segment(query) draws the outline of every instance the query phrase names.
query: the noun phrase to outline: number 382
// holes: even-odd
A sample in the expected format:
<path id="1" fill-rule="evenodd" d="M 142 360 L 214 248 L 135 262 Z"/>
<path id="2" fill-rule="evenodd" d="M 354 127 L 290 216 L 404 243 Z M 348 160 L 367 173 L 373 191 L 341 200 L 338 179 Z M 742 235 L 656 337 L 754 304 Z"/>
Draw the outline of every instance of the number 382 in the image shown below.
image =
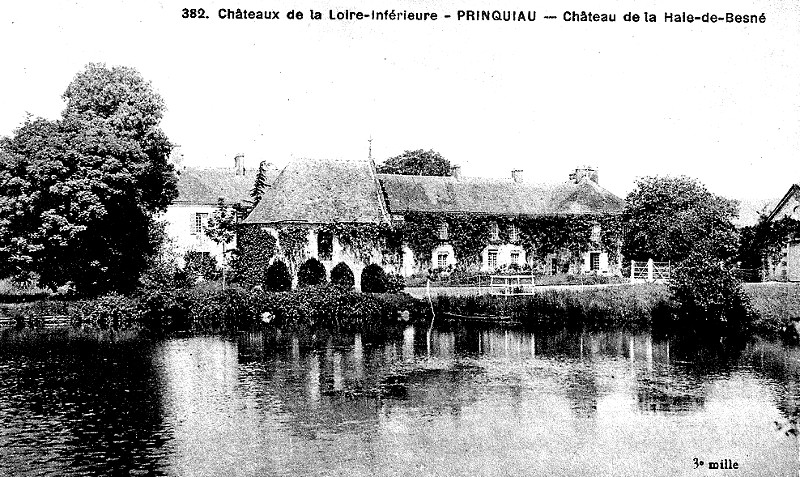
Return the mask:
<path id="1" fill-rule="evenodd" d="M 190 19 L 199 18 L 208 18 L 203 8 L 193 9 L 184 8 L 182 11 L 182 18 L 192 18 Z"/>

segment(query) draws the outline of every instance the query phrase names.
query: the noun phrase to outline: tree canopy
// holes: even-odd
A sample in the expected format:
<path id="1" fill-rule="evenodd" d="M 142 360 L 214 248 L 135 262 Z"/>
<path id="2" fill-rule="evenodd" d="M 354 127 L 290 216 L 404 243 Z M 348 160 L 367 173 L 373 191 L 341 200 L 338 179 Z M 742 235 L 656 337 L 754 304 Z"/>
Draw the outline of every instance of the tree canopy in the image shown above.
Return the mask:
<path id="1" fill-rule="evenodd" d="M 646 177 L 637 181 L 635 189 L 628 196 L 624 216 L 628 229 L 623 242 L 623 254 L 634 260 L 670 261 L 673 265 L 670 287 L 680 317 L 689 319 L 692 325 L 718 324 L 724 322 L 739 326 L 752 316 L 748 300 L 734 271 L 733 260 L 737 252 L 738 234 L 732 222 L 738 213 L 738 204 L 709 192 L 700 182 L 687 177 Z"/>
<path id="2" fill-rule="evenodd" d="M 432 150 L 426 151 L 420 149 L 418 150 L 407 150 L 403 153 L 397 156 L 388 159 L 383 163 L 376 167 L 378 173 L 412 175 L 451 176 L 451 167 L 450 162 L 439 153 Z"/>
<path id="3" fill-rule="evenodd" d="M 253 187 L 250 192 L 250 195 L 253 200 L 253 207 L 255 207 L 260 201 L 262 197 L 267 186 L 266 171 L 266 161 L 261 161 L 255 178 Z"/>
<path id="4" fill-rule="evenodd" d="M 732 221 L 738 214 L 738 203 L 710 193 L 701 183 L 694 179 L 682 177 L 647 177 L 637 180 L 636 187 L 627 197 L 627 204 L 623 219 L 628 228 L 623 243 L 623 254 L 630 259 L 681 262 L 694 251 L 701 250 L 712 258 L 731 259 L 737 251 L 737 234 Z"/>
<path id="5" fill-rule="evenodd" d="M 71 282 L 83 293 L 98 293 L 111 290 L 125 291 L 135 287 L 149 257 L 159 246 L 152 227 L 154 214 L 165 211 L 177 194 L 175 173 L 167 159 L 172 146 L 158 125 L 164 110 L 163 100 L 135 69 L 124 67 L 109 68 L 102 64 L 90 64 L 75 76 L 63 95 L 66 105 L 59 120 L 28 119 L 9 137 L 0 141 L 0 275 L 11 276 L 38 275 L 41 284 L 52 287 Z"/>

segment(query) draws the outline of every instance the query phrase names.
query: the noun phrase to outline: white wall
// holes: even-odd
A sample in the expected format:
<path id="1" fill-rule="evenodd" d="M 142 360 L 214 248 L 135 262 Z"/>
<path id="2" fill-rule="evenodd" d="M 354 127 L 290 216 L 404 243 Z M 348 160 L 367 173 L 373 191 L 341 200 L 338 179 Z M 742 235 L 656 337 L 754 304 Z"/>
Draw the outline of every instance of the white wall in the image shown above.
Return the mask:
<path id="1" fill-rule="evenodd" d="M 488 260 L 489 250 L 497 250 L 497 267 L 507 266 L 511 265 L 511 252 L 518 252 L 520 256 L 517 264 L 520 266 L 526 265 L 527 261 L 526 251 L 521 246 L 512 244 L 499 244 L 485 247 L 481 253 L 481 271 L 490 272 L 495 269 L 489 267 Z"/>
<path id="2" fill-rule="evenodd" d="M 581 271 L 584 273 L 588 273 L 592 272 L 591 268 L 590 257 L 592 253 L 599 253 L 599 268 L 596 273 L 605 274 L 609 274 L 609 260 L 608 253 L 603 252 L 599 250 L 591 250 L 593 251 L 585 252 L 582 256 Z"/>
<path id="3" fill-rule="evenodd" d="M 435 269 L 439 268 L 438 261 L 438 257 L 439 253 L 443 253 L 447 254 L 446 266 L 454 266 L 457 262 L 454 250 L 451 244 L 444 244 L 437 247 L 432 251 L 431 258 L 431 268 Z"/>
<path id="4" fill-rule="evenodd" d="M 203 233 L 193 233 L 192 226 L 196 213 L 207 213 L 210 219 L 216 207 L 214 206 L 170 205 L 161 218 L 166 224 L 166 234 L 173 243 L 181 260 L 186 251 L 208 252 L 217 259 L 218 263 L 222 265 L 222 258 L 223 246 L 215 243 Z M 226 251 L 235 248 L 235 239 L 224 246 Z"/>

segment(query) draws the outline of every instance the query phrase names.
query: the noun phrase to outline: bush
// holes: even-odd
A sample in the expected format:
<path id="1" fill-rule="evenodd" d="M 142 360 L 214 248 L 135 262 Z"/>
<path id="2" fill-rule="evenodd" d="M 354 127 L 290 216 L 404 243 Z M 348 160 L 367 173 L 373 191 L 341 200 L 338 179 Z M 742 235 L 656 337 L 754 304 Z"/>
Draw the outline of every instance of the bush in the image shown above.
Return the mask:
<path id="1" fill-rule="evenodd" d="M 688 318 L 695 324 L 729 322 L 741 323 L 748 320 L 752 315 L 748 296 L 744 292 L 742 285 L 731 267 L 721 260 L 711 258 L 702 253 L 694 252 L 672 272 L 670 287 L 681 318 Z"/>
<path id="2" fill-rule="evenodd" d="M 256 323 L 256 318 L 251 305 L 251 296 L 242 289 L 235 287 L 231 287 L 224 290 L 195 290 L 189 297 L 190 302 L 189 309 L 189 318 L 192 324 L 192 328 L 197 331 L 234 331 L 246 329 Z"/>
<path id="3" fill-rule="evenodd" d="M 187 251 L 184 256 L 184 272 L 193 280 L 200 278 L 207 280 L 218 280 L 221 276 L 221 271 L 217 265 L 217 260 L 208 253 L 193 251 Z"/>
<path id="4" fill-rule="evenodd" d="M 192 276 L 191 272 L 187 272 L 188 266 L 181 270 L 173 264 L 166 262 L 155 262 L 141 278 L 137 301 L 141 322 L 149 330 L 158 332 L 188 329 L 188 306 L 187 291 L 193 284 L 196 278 Z"/>
<path id="5" fill-rule="evenodd" d="M 256 316 L 269 311 L 276 319 L 270 324 L 286 331 L 304 330 L 309 331 L 321 330 L 342 331 L 383 331 L 384 318 L 390 318 L 394 315 L 392 306 L 376 296 L 349 291 L 337 286 L 320 286 L 302 288 L 292 292 L 272 293 L 252 293 L 251 312 Z"/>
<path id="6" fill-rule="evenodd" d="M 285 263 L 279 260 L 276 260 L 267 268 L 266 273 L 264 286 L 265 290 L 278 292 L 291 290 L 292 284 L 291 276 L 288 268 Z"/>
<path id="7" fill-rule="evenodd" d="M 110 294 L 91 300 L 83 300 L 72 303 L 69 308 L 69 313 L 72 323 L 78 325 L 87 325 L 102 330 L 108 329 L 117 330 L 132 328 L 141 323 L 141 314 L 138 308 L 136 300 L 117 294 Z M 41 316 L 46 313 L 36 313 Z"/>
<path id="8" fill-rule="evenodd" d="M 354 275 L 350 267 L 345 262 L 340 262 L 331 270 L 330 277 L 331 284 L 335 285 L 347 290 L 352 290 L 354 286 Z"/>
<path id="9" fill-rule="evenodd" d="M 323 265 L 315 258 L 310 258 L 300 266 L 297 274 L 298 278 L 298 287 L 306 287 L 323 285 L 327 283 L 327 274 Z"/>
<path id="10" fill-rule="evenodd" d="M 386 293 L 386 275 L 383 269 L 378 264 L 368 264 L 363 270 L 361 276 L 361 291 L 367 293 Z"/>
<path id="11" fill-rule="evenodd" d="M 405 280 L 403 276 L 399 274 L 393 273 L 385 274 L 384 286 L 386 293 L 398 293 L 403 291 L 405 287 Z"/>

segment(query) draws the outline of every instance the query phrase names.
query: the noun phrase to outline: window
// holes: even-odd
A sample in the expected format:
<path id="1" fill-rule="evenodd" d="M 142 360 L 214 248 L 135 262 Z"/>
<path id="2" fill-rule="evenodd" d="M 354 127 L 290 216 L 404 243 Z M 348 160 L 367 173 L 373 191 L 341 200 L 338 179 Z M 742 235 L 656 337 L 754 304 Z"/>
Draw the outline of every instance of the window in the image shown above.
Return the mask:
<path id="1" fill-rule="evenodd" d="M 512 251 L 510 255 L 511 264 L 514 265 L 519 265 L 519 261 L 520 253 L 517 251 Z"/>
<path id="2" fill-rule="evenodd" d="M 599 224 L 595 224 L 592 228 L 590 241 L 595 242 L 599 242 L 601 238 L 601 227 Z"/>
<path id="3" fill-rule="evenodd" d="M 558 274 L 558 261 L 556 258 L 552 258 L 551 261 L 551 275 L 555 275 Z"/>
<path id="4" fill-rule="evenodd" d="M 328 232 L 319 232 L 317 237 L 318 257 L 320 260 L 327 261 L 332 260 L 333 244 L 333 237 L 332 233 Z"/>
<path id="5" fill-rule="evenodd" d="M 489 250 L 487 254 L 487 264 L 489 269 L 493 269 L 497 268 L 497 263 L 498 251 L 496 250 Z"/>
<path id="6" fill-rule="evenodd" d="M 493 221 L 490 225 L 489 236 L 490 234 L 490 240 L 495 241 L 499 240 L 499 228 L 497 223 Z"/>
<path id="7" fill-rule="evenodd" d="M 599 271 L 600 267 L 600 253 L 598 252 L 591 252 L 589 257 L 590 259 L 590 270 L 593 271 Z"/>
<path id="8" fill-rule="evenodd" d="M 207 226 L 209 213 L 202 213 L 198 212 L 198 213 L 193 214 L 191 226 L 191 234 L 202 234 Z"/>
<path id="9" fill-rule="evenodd" d="M 447 265 L 448 253 L 441 252 L 443 253 L 437 253 L 437 264 L 438 268 L 443 269 L 447 267 Z"/>
<path id="10" fill-rule="evenodd" d="M 515 242 L 519 240 L 519 232 L 517 226 L 514 224 L 510 224 L 508 230 L 509 239 L 511 242 Z"/>
<path id="11" fill-rule="evenodd" d="M 438 233 L 438 238 L 441 240 L 447 240 L 449 237 L 449 231 L 448 224 L 445 222 L 441 222 L 439 226 Z"/>

